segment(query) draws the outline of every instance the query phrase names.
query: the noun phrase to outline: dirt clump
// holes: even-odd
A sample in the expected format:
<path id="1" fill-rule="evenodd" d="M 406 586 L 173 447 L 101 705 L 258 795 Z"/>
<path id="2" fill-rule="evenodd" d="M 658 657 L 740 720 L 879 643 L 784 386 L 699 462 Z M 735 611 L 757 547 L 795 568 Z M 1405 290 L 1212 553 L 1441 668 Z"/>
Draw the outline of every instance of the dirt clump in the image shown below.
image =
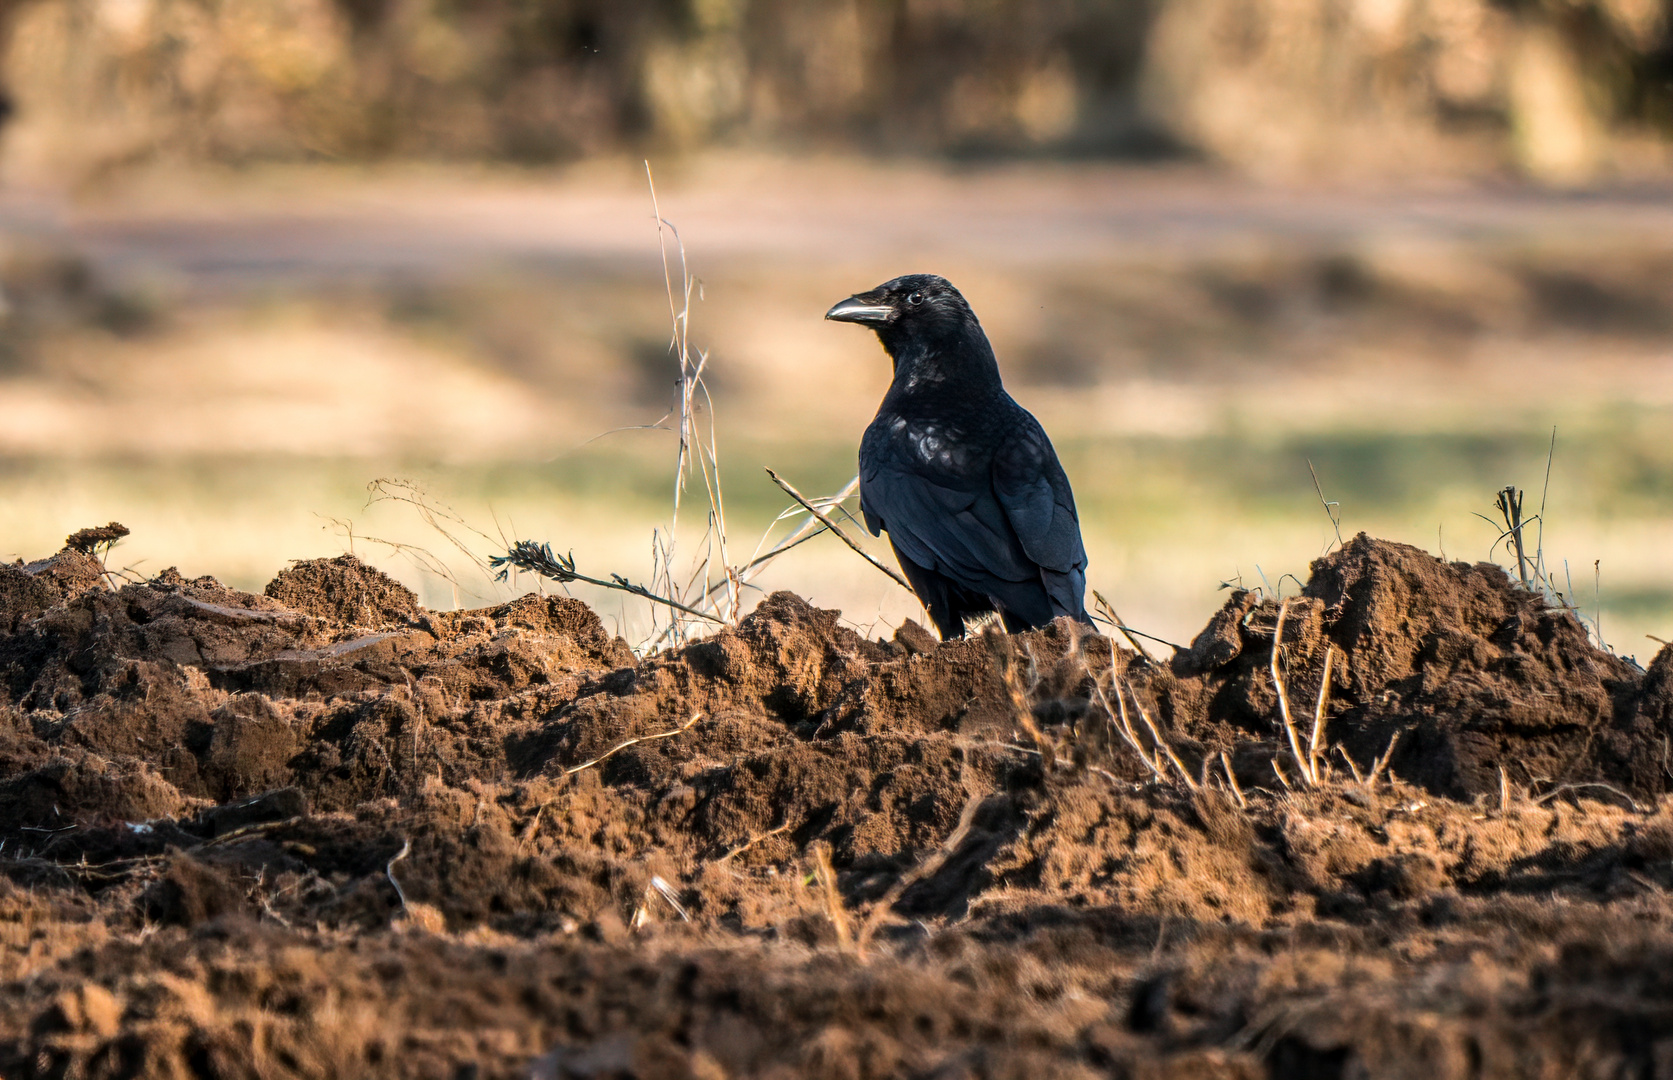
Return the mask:
<path id="1" fill-rule="evenodd" d="M 67 546 L 55 556 L 29 563 L 0 564 L 0 633 L 11 633 L 24 623 L 40 615 L 59 600 L 105 584 L 103 565 L 91 555 Z"/>
<path id="2" fill-rule="evenodd" d="M 1641 668 L 1595 646 L 1574 611 L 1548 605 L 1493 564 L 1445 563 L 1415 548 L 1362 536 L 1315 563 L 1309 582 L 1287 605 L 1240 589 L 1154 685 L 1172 724 L 1221 748 L 1272 731 L 1278 700 L 1269 665 L 1280 611 L 1284 614 L 1282 658 L 1292 709 L 1309 723 L 1322 685 L 1326 650 L 1334 650 L 1327 704 L 1331 741 L 1366 770 L 1397 739 L 1390 766 L 1401 778 L 1457 800 L 1497 794 L 1503 782 L 1517 786 L 1610 783 L 1638 797 L 1653 798 L 1668 790 L 1666 710 Z M 1263 759 L 1249 779 L 1264 783 L 1273 776 Z"/>
<path id="3" fill-rule="evenodd" d="M 380 628 L 401 624 L 416 614 L 419 608 L 417 596 L 398 582 L 379 571 L 362 563 L 351 553 L 332 558 L 299 562 L 283 571 L 266 586 L 264 594 L 296 611 L 348 625 Z"/>
<path id="4" fill-rule="evenodd" d="M 792 594 L 778 592 L 708 639 L 639 659 L 577 600 L 532 595 L 474 611 L 426 612 L 398 585 L 347 557 L 295 565 L 257 596 L 174 571 L 121 587 L 5 567 L 0 574 L 0 902 L 0 1073 L 9 1076 L 1201 1076 L 1498 1075 L 1655 1067 L 1673 998 L 1659 972 L 1673 951 L 1673 805 L 1660 778 L 1673 701 L 1673 648 L 1643 672 L 1588 643 L 1583 626 L 1487 565 L 1465 566 L 1363 536 L 1316 563 L 1306 588 L 1286 602 L 1238 591 L 1189 648 L 1161 661 L 1062 621 L 1037 631 L 938 643 L 911 629 L 873 641 Z M 1331 649 L 1324 779 L 1308 786 L 1290 755 L 1270 671 L 1275 637 L 1293 713 L 1310 721 Z M 1398 732 L 1387 770 L 1368 774 Z"/>

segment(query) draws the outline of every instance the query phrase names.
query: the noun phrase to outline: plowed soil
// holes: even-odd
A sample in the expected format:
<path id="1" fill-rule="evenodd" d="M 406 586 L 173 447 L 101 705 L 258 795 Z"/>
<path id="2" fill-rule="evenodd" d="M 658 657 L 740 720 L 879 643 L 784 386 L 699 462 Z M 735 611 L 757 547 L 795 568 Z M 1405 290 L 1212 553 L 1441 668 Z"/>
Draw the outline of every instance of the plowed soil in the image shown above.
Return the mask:
<path id="1" fill-rule="evenodd" d="M 789 593 L 771 595 L 737 626 L 678 650 L 639 660 L 578 600 L 535 595 L 485 610 L 431 613 L 397 583 L 350 557 L 293 565 L 257 596 L 172 572 L 120 588 L 81 550 L 0 569 L 0 1074 L 9 1077 L 671 1077 L 1384 1077 L 1673 1076 L 1673 648 L 1645 670 L 1594 647 L 1576 616 L 1521 589 L 1498 566 L 1443 563 L 1416 549 L 1361 537 L 1316 563 L 1304 591 L 1284 602 L 1236 591 L 1188 650 L 1163 660 L 1063 622 L 1033 633 L 939 643 L 915 624 L 871 642 Z M 1300 734 L 1299 756 L 1279 720 L 1286 704 Z M 1304 751 L 1317 715 L 1321 756 Z"/>

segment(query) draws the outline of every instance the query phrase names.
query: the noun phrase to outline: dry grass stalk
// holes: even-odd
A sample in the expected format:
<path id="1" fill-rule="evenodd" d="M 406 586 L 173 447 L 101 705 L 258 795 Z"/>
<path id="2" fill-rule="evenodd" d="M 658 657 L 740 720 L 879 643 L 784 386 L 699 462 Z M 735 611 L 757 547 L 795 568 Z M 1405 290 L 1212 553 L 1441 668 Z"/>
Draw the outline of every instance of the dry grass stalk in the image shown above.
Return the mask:
<path id="1" fill-rule="evenodd" d="M 726 622 L 722 617 L 699 609 L 630 581 L 618 574 L 612 574 L 609 581 L 577 572 L 573 555 L 559 556 L 552 551 L 550 544 L 522 540 L 512 543 L 505 554 L 488 559 L 490 567 L 499 571 L 495 580 L 504 581 L 513 567 L 565 584 L 577 581 L 642 597 L 652 602 L 653 606 L 662 605 L 694 617 L 720 624 Z"/>
<path id="2" fill-rule="evenodd" d="M 1510 801 L 1510 789 L 1507 772 L 1501 763 L 1498 767 L 1499 780 L 1500 814 L 1508 813 Z"/>
<path id="3" fill-rule="evenodd" d="M 1332 664 L 1335 651 L 1334 646 L 1327 643 L 1322 676 L 1316 704 L 1314 720 L 1308 746 L 1308 761 L 1312 782 L 1317 783 L 1321 775 L 1321 759 L 1323 755 L 1324 733 L 1329 695 Z"/>
<path id="4" fill-rule="evenodd" d="M 703 713 L 697 711 L 687 721 L 677 727 L 664 731 L 628 739 L 614 746 L 601 755 L 581 764 L 565 769 L 564 775 L 572 775 L 602 763 L 618 752 L 636 744 L 674 736 L 683 733 L 697 723 Z"/>
<path id="5" fill-rule="evenodd" d="M 1117 696 L 1116 706 L 1112 708 L 1099 677 L 1092 676 L 1092 688 L 1102 707 L 1111 726 L 1123 739 L 1145 765 L 1157 781 L 1166 783 L 1167 779 L 1166 770 L 1162 768 L 1159 758 L 1154 758 L 1142 745 L 1128 715 L 1125 699 L 1120 691 L 1118 671 L 1121 665 L 1114 641 L 1109 641 L 1110 661 L 1110 683 Z M 1086 668 L 1084 657 L 1079 651 L 1081 640 L 1077 634 L 1074 642 L 1083 668 Z"/>
<path id="6" fill-rule="evenodd" d="M 750 837 L 715 860 L 716 864 L 723 864 L 729 861 L 734 857 L 758 843 L 773 836 L 781 834 L 790 829 L 792 825 L 792 819 L 787 815 L 786 822 L 770 830 Z"/>
<path id="7" fill-rule="evenodd" d="M 303 820 L 303 816 L 293 816 L 284 819 L 247 825 L 216 836 L 200 844 L 197 848 L 206 848 L 233 844 L 296 824 Z"/>
<path id="8" fill-rule="evenodd" d="M 684 906 L 680 903 L 674 890 L 665 879 L 659 876 L 653 875 L 650 879 L 647 889 L 652 890 L 658 895 L 688 924 L 691 920 L 690 915 Z"/>
<path id="9" fill-rule="evenodd" d="M 916 883 L 935 874 L 967 836 L 984 796 L 980 793 L 972 793 L 966 801 L 955 829 L 932 855 L 898 878 L 886 893 L 873 907 L 862 925 L 856 940 L 857 952 L 863 959 L 872 936 L 907 889 Z"/>
<path id="10" fill-rule="evenodd" d="M 404 891 L 394 874 L 394 866 L 408 856 L 411 850 L 411 840 L 406 838 L 399 852 L 386 864 L 386 877 L 396 892 L 404 911 L 408 905 Z"/>
<path id="11" fill-rule="evenodd" d="M 1127 683 L 1127 694 L 1131 696 L 1134 706 L 1150 733 L 1155 744 L 1173 765 L 1188 788 L 1194 791 L 1198 785 L 1173 750 L 1131 686 Z"/>
<path id="12" fill-rule="evenodd" d="M 1019 666 L 1015 646 L 1010 636 L 991 625 L 981 636 L 994 657 L 1018 724 L 1041 754 L 1045 768 L 1049 770 L 1056 765 L 1055 747 L 1047 739 L 1036 723 L 1028 700 L 1030 687 L 1024 685 Z"/>
<path id="13" fill-rule="evenodd" d="M 1384 752 L 1376 761 L 1370 775 L 1365 783 L 1368 789 L 1374 789 L 1380 774 L 1386 769 L 1398 743 L 1401 734 L 1398 730 L 1391 738 L 1389 743 Z"/>
<path id="14" fill-rule="evenodd" d="M 1230 789 L 1234 796 L 1240 808 L 1247 809 L 1248 802 L 1237 780 L 1229 757 L 1223 749 L 1219 754 L 1219 758 Z"/>
<path id="15" fill-rule="evenodd" d="M 1513 544 L 1517 562 L 1518 576 L 1524 588 L 1530 588 L 1531 584 L 1523 534 L 1526 523 L 1522 517 L 1523 493 L 1514 486 L 1508 486 L 1497 493 L 1496 505 L 1505 519 L 1507 527 L 1505 535 Z"/>
<path id="16" fill-rule="evenodd" d="M 1092 685 L 1094 693 L 1101 705 L 1111 726 L 1124 740 L 1152 774 L 1157 781 L 1165 783 L 1168 778 L 1160 763 L 1145 750 L 1132 726 L 1124 698 L 1119 689 L 1118 678 L 1115 674 L 1117 660 L 1114 643 L 1110 642 L 1112 663 L 1111 674 L 1111 687 L 1116 693 L 1117 699 L 1116 706 L 1112 707 L 1100 680 L 1094 676 Z"/>
<path id="17" fill-rule="evenodd" d="M 1316 786 L 1325 776 L 1325 752 L 1324 738 L 1329 697 L 1330 680 L 1335 650 L 1327 641 L 1322 675 L 1311 730 L 1304 750 L 1301 736 L 1296 726 L 1280 665 L 1282 634 L 1286 622 L 1289 603 L 1287 599 L 1281 602 L 1269 663 L 1271 676 L 1278 699 L 1281 721 L 1301 778 L 1307 786 Z"/>
<path id="18" fill-rule="evenodd" d="M 367 482 L 367 508 L 379 502 L 394 502 L 407 504 L 415 510 L 422 521 L 480 570 L 486 570 L 484 561 L 455 530 L 471 533 L 492 545 L 504 544 L 504 536 L 492 537 L 473 526 L 453 508 L 436 500 L 416 481 L 384 476 Z M 446 580 L 454 588 L 456 605 L 461 585 L 440 557 L 422 547 L 361 535 L 358 539 L 383 545 L 406 557 L 416 565 Z M 334 523 L 346 528 L 351 547 L 355 538 L 351 524 L 332 519 Z"/>
<path id="19" fill-rule="evenodd" d="M 526 850 L 538 832 L 544 812 L 548 804 L 544 802 L 536 807 L 535 811 L 518 836 L 518 846 L 520 850 Z"/>
<path id="20" fill-rule="evenodd" d="M 1304 779 L 1310 784 L 1315 781 L 1309 770 L 1309 757 L 1302 752 L 1299 735 L 1295 726 L 1280 666 L 1281 636 L 1287 617 L 1289 602 L 1286 598 L 1281 604 L 1270 655 L 1270 673 L 1277 693 L 1282 725 L 1289 741 L 1293 756 Z"/>
<path id="21" fill-rule="evenodd" d="M 1149 660 L 1155 659 L 1138 639 L 1133 631 L 1128 627 L 1110 602 L 1098 590 L 1093 590 L 1095 605 L 1098 610 L 1129 642 L 1139 654 Z"/>
<path id="22" fill-rule="evenodd" d="M 772 480 L 823 525 L 863 558 L 908 591 L 913 592 L 911 585 L 901 574 L 882 563 L 867 552 L 823 511 L 769 467 L 766 472 Z"/>
<path id="23" fill-rule="evenodd" d="M 673 506 L 666 548 L 658 547 L 660 569 L 669 594 L 675 592 L 670 563 L 695 440 L 698 449 L 697 460 L 714 513 L 720 509 L 716 499 L 718 471 L 712 483 L 709 475 L 713 446 L 705 448 L 700 438 L 694 438 L 693 418 L 696 395 L 700 389 L 707 399 L 706 385 L 702 381 L 702 369 L 706 366 L 707 354 L 700 354 L 694 364 L 689 343 L 690 307 L 694 284 L 690 274 L 683 242 L 676 227 L 661 215 L 650 164 L 645 161 L 647 182 L 656 222 L 672 329 L 670 348 L 675 354 L 679 368 L 678 449 L 673 491 Z M 681 302 L 677 307 L 674 294 L 667 241 L 671 233 L 678 252 L 682 279 Z M 722 562 L 724 562 L 724 519 L 721 523 Z M 711 445 L 713 432 L 713 416 L 711 403 Z"/>
<path id="24" fill-rule="evenodd" d="M 1340 530 L 1340 504 L 1325 498 L 1318 476 L 1312 462 L 1309 458 L 1307 462 L 1316 492 L 1325 511 L 1333 526 L 1337 547 L 1345 546 Z"/>
<path id="25" fill-rule="evenodd" d="M 1338 746 L 1335 750 L 1345 763 L 1356 783 L 1364 786 L 1365 782 L 1365 778 L 1352 758 L 1342 747 Z"/>
<path id="26" fill-rule="evenodd" d="M 1116 692 L 1117 710 L 1111 711 L 1101 688 L 1099 688 L 1099 696 L 1107 712 L 1110 712 L 1112 722 L 1116 724 L 1118 731 L 1159 782 L 1167 782 L 1167 771 L 1161 767 L 1160 758 L 1154 758 L 1144 749 L 1130 720 L 1125 699 L 1118 683 L 1112 680 L 1112 689 Z"/>
<path id="27" fill-rule="evenodd" d="M 847 912 L 837 888 L 835 872 L 830 863 L 828 845 L 821 843 L 814 846 L 813 854 L 816 877 L 820 885 L 826 913 L 836 933 L 840 951 L 852 954 L 855 950 Z"/>
<path id="28" fill-rule="evenodd" d="M 1628 794 L 1617 787 L 1603 782 L 1580 782 L 1562 784 L 1545 794 L 1531 800 L 1534 805 L 1542 805 L 1565 793 L 1593 789 L 1606 791 L 1621 798 L 1632 812 L 1643 814 L 1652 812 L 1641 805 Z"/>

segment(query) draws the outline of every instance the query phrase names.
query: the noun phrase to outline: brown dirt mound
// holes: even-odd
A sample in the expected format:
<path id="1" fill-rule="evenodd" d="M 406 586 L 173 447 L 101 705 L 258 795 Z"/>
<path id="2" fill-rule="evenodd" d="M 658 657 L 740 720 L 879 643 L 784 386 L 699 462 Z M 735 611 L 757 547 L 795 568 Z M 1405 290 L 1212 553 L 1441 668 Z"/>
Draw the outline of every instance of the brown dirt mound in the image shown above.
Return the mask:
<path id="1" fill-rule="evenodd" d="M 331 559 L 302 561 L 283 571 L 266 586 L 264 594 L 294 610 L 347 625 L 379 628 L 401 624 L 419 612 L 417 596 L 398 582 L 372 567 L 368 567 L 350 553 Z"/>
<path id="2" fill-rule="evenodd" d="M 1461 799 L 1499 792 L 1501 766 L 1513 786 L 1608 782 L 1643 798 L 1668 790 L 1667 705 L 1639 668 L 1594 646 L 1574 612 L 1546 606 L 1539 596 L 1519 587 L 1495 564 L 1444 563 L 1418 549 L 1361 536 L 1317 563 L 1300 597 L 1289 602 L 1283 634 L 1286 679 L 1297 714 L 1310 718 L 1320 690 L 1326 647 L 1338 650 L 1328 693 L 1331 739 L 1366 769 L 1400 735 L 1391 766 L 1398 775 L 1435 793 Z M 1239 590 L 1154 687 L 1174 725 L 1219 749 L 1243 736 L 1266 736 L 1274 754 L 1280 749 L 1272 726 L 1278 700 L 1268 667 L 1280 603 Z M 1271 781 L 1270 767 L 1260 761 L 1252 782 Z"/>
<path id="3" fill-rule="evenodd" d="M 1673 951 L 1673 802 L 1662 802 L 1664 749 L 1673 714 L 1673 649 L 1644 672 L 1592 647 L 1572 614 L 1547 608 L 1494 567 L 1453 564 L 1363 536 L 1324 560 L 1288 605 L 1237 592 L 1187 651 L 1161 664 L 1063 623 L 1013 638 L 869 641 L 786 592 L 707 640 L 640 661 L 576 600 L 535 596 L 472 612 L 425 612 L 390 580 L 348 558 L 296 565 L 257 596 L 172 572 L 113 591 L 94 562 L 0 568 L 0 1074 L 26 1076 L 1149 1076 L 1556 1075 L 1610 1062 L 1648 1070 L 1666 1054 L 1647 1033 L 1673 1018 L 1673 995 L 1657 972 Z M 1389 778 L 1285 790 L 1272 771 L 1289 763 L 1269 668 L 1279 611 L 1291 706 L 1310 719 L 1327 647 L 1335 648 L 1326 736 L 1362 770 L 1400 732 Z M 1157 783 L 1117 736 L 1104 700 L 1149 712 L 1196 784 Z M 1216 779 L 1224 750 L 1249 804 Z"/>

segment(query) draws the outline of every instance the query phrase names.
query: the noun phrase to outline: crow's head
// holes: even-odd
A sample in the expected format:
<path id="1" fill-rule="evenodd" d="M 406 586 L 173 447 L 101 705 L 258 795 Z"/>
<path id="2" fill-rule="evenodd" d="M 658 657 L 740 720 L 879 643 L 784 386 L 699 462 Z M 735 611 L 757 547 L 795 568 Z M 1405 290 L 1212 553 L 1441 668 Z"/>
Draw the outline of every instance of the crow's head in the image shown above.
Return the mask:
<path id="1" fill-rule="evenodd" d="M 869 291 L 857 294 L 833 306 L 826 314 L 826 319 L 856 323 L 873 328 L 891 355 L 914 342 L 928 343 L 941 339 L 965 335 L 980 328 L 976 318 L 962 295 L 944 278 L 929 274 L 914 274 L 896 278 Z"/>

